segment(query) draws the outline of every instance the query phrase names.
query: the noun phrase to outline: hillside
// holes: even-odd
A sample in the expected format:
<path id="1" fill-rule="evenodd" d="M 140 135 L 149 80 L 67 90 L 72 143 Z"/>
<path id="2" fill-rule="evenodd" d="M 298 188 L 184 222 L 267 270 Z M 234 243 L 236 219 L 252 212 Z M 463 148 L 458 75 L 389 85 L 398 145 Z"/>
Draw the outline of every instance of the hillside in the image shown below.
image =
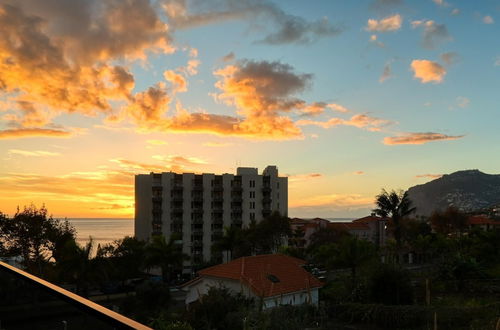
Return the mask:
<path id="1" fill-rule="evenodd" d="M 496 175 L 486 174 L 478 170 L 465 170 L 452 173 L 424 184 L 415 186 L 408 189 L 409 196 L 417 210 L 416 214 L 425 216 L 429 215 L 435 210 L 440 209 L 444 209 L 449 206 L 453 206 L 463 211 L 467 212 L 490 207 L 500 202 L 500 175 Z"/>

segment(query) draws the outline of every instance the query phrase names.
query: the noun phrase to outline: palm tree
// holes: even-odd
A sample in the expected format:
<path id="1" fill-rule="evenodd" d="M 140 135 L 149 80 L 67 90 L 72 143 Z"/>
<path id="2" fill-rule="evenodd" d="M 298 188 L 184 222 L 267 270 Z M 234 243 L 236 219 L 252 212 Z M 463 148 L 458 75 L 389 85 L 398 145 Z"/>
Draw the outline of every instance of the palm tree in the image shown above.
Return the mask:
<path id="1" fill-rule="evenodd" d="M 355 236 L 347 236 L 342 239 L 338 245 L 337 255 L 335 256 L 335 260 L 339 265 L 349 267 L 351 271 L 351 278 L 353 287 L 355 286 L 356 282 L 357 271 L 359 267 L 376 256 L 375 249 L 372 243 L 368 241 L 359 239 Z"/>
<path id="2" fill-rule="evenodd" d="M 171 273 L 177 268 L 182 267 L 182 262 L 190 257 L 183 253 L 181 247 L 175 243 L 175 238 L 171 237 L 168 242 L 163 235 L 156 235 L 152 237 L 150 242 L 146 245 L 145 252 L 145 263 L 148 268 L 156 266 L 160 268 L 161 270 L 163 281 L 169 283 L 170 281 Z"/>
<path id="3" fill-rule="evenodd" d="M 77 291 L 80 295 L 87 296 L 90 284 L 96 278 L 96 272 L 95 261 L 92 257 L 92 252 L 94 245 L 92 238 L 90 237 L 88 243 L 82 247 L 74 240 L 70 240 L 66 242 L 63 252 L 57 263 L 63 276 L 69 277 L 69 281 L 75 281 Z"/>
<path id="4" fill-rule="evenodd" d="M 401 190 L 397 192 L 393 190 L 389 192 L 382 188 L 381 194 L 377 195 L 375 201 L 377 208 L 372 211 L 376 214 L 382 217 L 391 217 L 394 231 L 394 237 L 396 241 L 396 245 L 399 255 L 399 261 L 401 264 L 402 254 L 402 223 L 406 217 L 408 217 L 411 213 L 415 212 L 416 208 L 412 207 L 412 203 L 408 196 L 407 192 Z"/>

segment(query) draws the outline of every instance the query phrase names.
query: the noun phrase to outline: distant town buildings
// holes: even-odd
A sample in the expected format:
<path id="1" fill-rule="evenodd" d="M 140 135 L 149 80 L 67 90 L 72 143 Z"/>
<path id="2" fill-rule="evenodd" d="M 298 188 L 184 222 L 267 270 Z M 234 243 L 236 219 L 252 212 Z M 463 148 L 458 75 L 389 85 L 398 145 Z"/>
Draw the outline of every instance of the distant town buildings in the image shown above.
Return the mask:
<path id="1" fill-rule="evenodd" d="M 250 298 L 255 298 L 256 303 L 261 301 L 263 309 L 286 305 L 298 305 L 306 303 L 318 304 L 319 295 L 318 290 L 324 284 L 303 268 L 307 263 L 303 260 L 279 254 L 270 254 L 238 258 L 228 263 L 214 266 L 198 271 L 199 276 L 183 285 L 183 289 L 187 291 L 186 300 L 186 305 L 196 302 L 202 296 L 207 293 L 210 287 L 225 287 L 235 293 L 239 293 Z"/>
<path id="2" fill-rule="evenodd" d="M 303 232 L 303 236 L 298 245 L 303 247 L 307 247 L 310 243 L 312 235 L 322 228 L 329 228 L 348 233 L 360 239 L 368 240 L 378 246 L 383 246 L 387 239 L 387 226 L 388 218 L 383 218 L 373 215 L 354 220 L 351 222 L 334 222 L 326 219 L 318 218 L 309 219 L 293 218 L 290 221 L 292 232 L 299 230 Z"/>
<path id="3" fill-rule="evenodd" d="M 163 235 L 167 238 L 176 237 L 184 253 L 191 256 L 191 260 L 185 264 L 185 270 L 190 272 L 190 265 L 202 263 L 211 259 L 211 244 L 223 236 L 224 228 L 230 226 L 240 227 L 248 226 L 252 220 L 258 222 L 276 210 L 282 215 L 287 216 L 288 210 L 288 178 L 279 176 L 277 166 L 267 166 L 260 175 L 257 168 L 238 167 L 236 174 L 225 174 L 219 175 L 207 173 L 202 174 L 184 173 L 180 174 L 171 172 L 143 174 L 135 175 L 135 235 L 138 239 L 147 240 L 153 235 Z"/>
<path id="4" fill-rule="evenodd" d="M 500 221 L 496 221 L 491 219 L 485 215 L 473 215 L 468 218 L 467 221 L 468 228 L 472 230 L 474 228 L 478 228 L 482 230 L 487 230 L 500 229 Z"/>

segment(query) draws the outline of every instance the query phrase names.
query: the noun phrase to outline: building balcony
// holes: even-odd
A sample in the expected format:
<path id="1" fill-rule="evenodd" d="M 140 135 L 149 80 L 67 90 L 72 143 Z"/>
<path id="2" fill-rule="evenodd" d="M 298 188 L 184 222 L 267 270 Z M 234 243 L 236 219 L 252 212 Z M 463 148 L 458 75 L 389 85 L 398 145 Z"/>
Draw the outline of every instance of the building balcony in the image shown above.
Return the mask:
<path id="1" fill-rule="evenodd" d="M 183 224 L 183 218 L 181 217 L 172 217 L 171 220 L 172 224 L 176 224 L 181 225 Z"/>
<path id="2" fill-rule="evenodd" d="M 212 217 L 211 221 L 213 225 L 214 224 L 221 224 L 222 226 L 223 222 L 223 218 L 221 217 Z"/>
<path id="3" fill-rule="evenodd" d="M 162 201 L 162 197 L 160 196 L 153 196 L 152 198 L 152 202 L 155 203 L 161 203 Z"/>
<path id="4" fill-rule="evenodd" d="M 212 191 L 217 192 L 222 192 L 223 190 L 223 185 L 221 184 L 214 184 L 212 187 Z"/>
<path id="5" fill-rule="evenodd" d="M 231 190 L 235 192 L 239 192 L 243 191 L 243 189 L 241 185 L 233 185 L 231 189 Z"/>
<path id="6" fill-rule="evenodd" d="M 223 213 L 223 207 L 221 206 L 214 206 L 212 209 L 212 214 L 219 214 Z"/>
<path id="7" fill-rule="evenodd" d="M 265 204 L 270 204 L 272 201 L 271 197 L 265 197 L 262 199 L 262 203 Z"/>
<path id="8" fill-rule="evenodd" d="M 272 189 L 271 188 L 270 186 L 263 186 L 262 188 L 262 192 L 265 193 L 270 193 Z"/>
<path id="9" fill-rule="evenodd" d="M 192 201 L 195 202 L 202 203 L 204 199 L 203 200 L 203 195 L 196 195 L 192 196 Z"/>
<path id="10" fill-rule="evenodd" d="M 181 207 L 171 207 L 171 214 L 182 214 L 183 212 L 183 208 Z"/>
<path id="11" fill-rule="evenodd" d="M 195 224 L 203 224 L 204 222 L 202 217 L 194 217 L 196 218 L 192 219 L 192 223 Z"/>
<path id="12" fill-rule="evenodd" d="M 203 228 L 192 228 L 192 234 L 197 234 L 201 235 L 200 234 L 202 235 L 204 232 Z"/>
<path id="13" fill-rule="evenodd" d="M 161 215 L 162 213 L 162 208 L 153 208 L 152 211 L 153 215 Z"/>
<path id="14" fill-rule="evenodd" d="M 172 186 L 172 190 L 175 191 L 183 191 L 183 188 L 182 184 L 176 183 L 175 182 Z"/>
<path id="15" fill-rule="evenodd" d="M 195 207 L 197 208 L 192 208 L 192 214 L 195 214 L 200 215 L 204 213 L 204 211 L 202 207 Z"/>
<path id="16" fill-rule="evenodd" d="M 221 229 L 215 229 L 213 230 L 212 231 L 212 235 L 218 236 L 222 236 L 221 237 L 224 235 L 224 231 Z"/>
<path id="17" fill-rule="evenodd" d="M 192 187 L 192 191 L 201 192 L 203 192 L 203 186 L 201 185 L 195 185 Z"/>
<path id="18" fill-rule="evenodd" d="M 174 202 L 178 202 L 176 203 L 183 202 L 183 196 L 181 195 L 174 195 L 174 197 L 173 195 L 171 199 L 173 203 Z"/>
<path id="19" fill-rule="evenodd" d="M 240 203 L 244 200 L 243 199 L 241 195 L 239 196 L 233 196 L 231 197 L 231 201 L 236 203 Z"/>
<path id="20" fill-rule="evenodd" d="M 231 214 L 231 222 L 240 221 L 242 221 L 242 217 L 241 214 Z"/>
<path id="21" fill-rule="evenodd" d="M 263 217 L 267 217 L 271 215 L 272 211 L 269 209 L 266 209 L 262 210 L 262 213 Z"/>
<path id="22" fill-rule="evenodd" d="M 203 245 L 203 241 L 201 240 L 195 240 L 192 242 L 192 246 L 197 247 L 202 247 Z"/>
<path id="23" fill-rule="evenodd" d="M 242 215 L 241 214 L 243 213 L 243 209 L 240 207 L 234 207 L 232 208 L 231 209 L 231 215 L 236 214 Z"/>
<path id="24" fill-rule="evenodd" d="M 212 196 L 212 201 L 218 203 L 222 203 L 224 200 L 222 196 L 214 196 L 213 198 Z"/>

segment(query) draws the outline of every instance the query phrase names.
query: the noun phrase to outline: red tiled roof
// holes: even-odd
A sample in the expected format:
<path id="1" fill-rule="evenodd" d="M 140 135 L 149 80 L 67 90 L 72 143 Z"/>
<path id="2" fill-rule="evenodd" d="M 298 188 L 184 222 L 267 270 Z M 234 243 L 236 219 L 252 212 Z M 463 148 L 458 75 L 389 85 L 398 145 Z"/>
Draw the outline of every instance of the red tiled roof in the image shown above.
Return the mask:
<path id="1" fill-rule="evenodd" d="M 293 224 L 306 224 L 311 223 L 311 221 L 307 219 L 296 218 L 292 218 L 291 220 L 290 218 L 290 223 Z"/>
<path id="2" fill-rule="evenodd" d="M 492 220 L 487 217 L 483 215 L 478 215 L 476 216 L 470 216 L 468 219 L 468 223 L 471 225 L 481 225 L 485 224 L 496 225 L 500 225 L 500 222 Z"/>
<path id="3" fill-rule="evenodd" d="M 315 223 L 315 224 L 323 222 L 325 223 L 329 223 L 330 221 L 326 219 L 320 218 L 316 217 L 318 218 L 307 219 L 301 218 L 294 218 L 290 219 L 290 223 L 293 224 L 304 224 Z"/>
<path id="4" fill-rule="evenodd" d="M 368 216 L 361 218 L 352 221 L 355 223 L 364 223 L 375 222 L 383 220 L 388 220 L 388 218 L 384 218 L 376 216 Z"/>
<path id="5" fill-rule="evenodd" d="M 331 228 L 347 230 L 369 230 L 370 228 L 369 226 L 363 223 L 345 222 L 335 222 L 337 223 L 332 223 L 328 224 L 328 227 Z"/>
<path id="6" fill-rule="evenodd" d="M 321 282 L 300 266 L 307 264 L 304 260 L 299 259 L 279 254 L 273 254 L 271 255 L 262 255 L 238 258 L 228 263 L 207 268 L 199 271 L 198 273 L 201 277 L 205 276 L 216 277 L 238 280 L 248 285 L 257 296 L 268 297 L 293 292 L 306 290 L 323 286 Z M 273 282 L 267 276 L 274 275 L 280 282 Z"/>

